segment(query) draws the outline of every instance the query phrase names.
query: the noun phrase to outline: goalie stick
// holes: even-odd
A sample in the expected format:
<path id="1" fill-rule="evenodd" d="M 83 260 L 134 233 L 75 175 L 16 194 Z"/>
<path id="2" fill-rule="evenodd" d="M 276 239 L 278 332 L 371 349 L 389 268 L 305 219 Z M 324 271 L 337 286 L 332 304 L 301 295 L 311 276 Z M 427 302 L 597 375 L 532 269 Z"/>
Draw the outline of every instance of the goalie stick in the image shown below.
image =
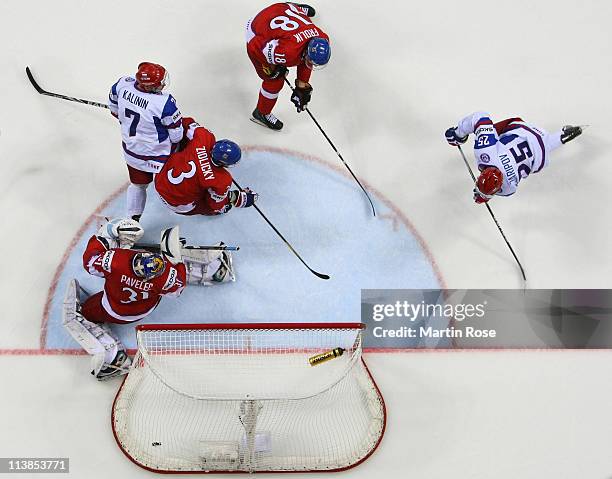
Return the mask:
<path id="1" fill-rule="evenodd" d="M 210 246 L 202 246 L 182 245 L 180 249 L 193 250 L 198 250 L 221 251 L 239 251 L 241 247 L 237 246 L 222 245 Z M 139 249 L 152 252 L 159 252 L 161 249 L 160 244 L 137 243 L 133 245 L 133 249 Z"/>
<path id="2" fill-rule="evenodd" d="M 324 274 L 320 273 L 312 269 L 302 258 L 293 247 L 285 238 L 260 209 L 255 203 L 253 206 L 260 215 L 266 222 L 276 233 L 283 241 L 290 250 L 302 263 L 309 271 L 320 279 L 329 280 L 331 276 Z M 242 187 L 234 180 L 232 178 L 232 181 L 237 188 L 241 191 L 244 191 Z"/>
<path id="3" fill-rule="evenodd" d="M 357 183 L 367 198 L 371 206 L 374 218 L 376 215 L 376 211 L 373 203 L 367 191 L 358 179 L 344 159 L 334 144 L 323 129 L 319 123 L 307 107 L 304 107 L 304 109 L 308 114 L 321 132 L 332 148 L 349 172 L 353 178 Z M 294 90 L 287 78 L 285 76 L 285 81 L 292 91 Z"/>
<path id="4" fill-rule="evenodd" d="M 503 238 L 511 252 L 519 267 L 523 279 L 526 284 L 527 281 L 526 275 L 523 267 L 514 250 L 505 235 L 491 208 L 488 203 L 484 203 Z M 476 182 L 476 178 L 460 145 L 457 145 L 465 164 L 474 182 Z"/>
<path id="5" fill-rule="evenodd" d="M 30 82 L 39 94 L 45 95 L 66 100 L 80 103 L 98 107 L 108 109 L 108 105 L 88 100 L 71 97 L 64 95 L 56 93 L 49 92 L 41 88 L 36 81 L 33 76 L 29 67 L 26 67 L 26 73 Z"/>

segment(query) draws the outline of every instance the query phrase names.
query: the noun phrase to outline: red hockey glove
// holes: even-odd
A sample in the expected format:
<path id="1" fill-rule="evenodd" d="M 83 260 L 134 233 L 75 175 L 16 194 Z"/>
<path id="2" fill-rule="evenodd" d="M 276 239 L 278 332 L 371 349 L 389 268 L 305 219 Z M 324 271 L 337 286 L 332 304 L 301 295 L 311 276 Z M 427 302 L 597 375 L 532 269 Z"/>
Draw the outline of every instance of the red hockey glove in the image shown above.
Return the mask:
<path id="1" fill-rule="evenodd" d="M 485 203 L 489 201 L 490 197 L 483 196 L 475 187 L 473 191 L 474 197 L 474 201 L 478 204 L 480 204 Z"/>

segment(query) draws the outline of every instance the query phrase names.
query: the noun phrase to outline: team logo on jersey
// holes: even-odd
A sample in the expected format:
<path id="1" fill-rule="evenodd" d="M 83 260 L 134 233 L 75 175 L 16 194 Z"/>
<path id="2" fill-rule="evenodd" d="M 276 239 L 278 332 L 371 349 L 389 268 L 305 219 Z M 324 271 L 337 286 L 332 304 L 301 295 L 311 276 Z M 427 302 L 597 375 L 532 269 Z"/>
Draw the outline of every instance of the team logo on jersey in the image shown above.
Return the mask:
<path id="1" fill-rule="evenodd" d="M 111 267 L 112 259 L 114 255 L 114 251 L 108 251 L 103 255 L 102 259 L 101 264 L 102 269 L 110 273 L 111 271 Z"/>
<path id="2" fill-rule="evenodd" d="M 490 156 L 488 154 L 484 153 L 480 155 L 480 160 L 484 163 L 489 163 L 490 161 Z"/>
<path id="3" fill-rule="evenodd" d="M 219 194 L 212 188 L 210 188 L 206 191 L 208 191 L 212 199 L 218 202 L 222 201 L 226 198 L 229 191 L 229 186 L 228 186 L 225 193 L 223 194 Z"/>
<path id="4" fill-rule="evenodd" d="M 493 126 L 489 125 L 478 125 L 475 131 L 475 134 L 479 135 L 480 134 L 491 134 L 495 131 Z"/>
<path id="5" fill-rule="evenodd" d="M 163 287 L 163 290 L 167 290 L 171 288 L 175 283 L 177 279 L 177 270 L 174 268 L 170 268 L 167 280 Z"/>
<path id="6" fill-rule="evenodd" d="M 266 45 L 263 50 L 264 55 L 267 59 L 268 63 L 273 64 L 275 63 L 275 50 L 279 43 L 280 42 L 276 39 L 269 41 Z"/>

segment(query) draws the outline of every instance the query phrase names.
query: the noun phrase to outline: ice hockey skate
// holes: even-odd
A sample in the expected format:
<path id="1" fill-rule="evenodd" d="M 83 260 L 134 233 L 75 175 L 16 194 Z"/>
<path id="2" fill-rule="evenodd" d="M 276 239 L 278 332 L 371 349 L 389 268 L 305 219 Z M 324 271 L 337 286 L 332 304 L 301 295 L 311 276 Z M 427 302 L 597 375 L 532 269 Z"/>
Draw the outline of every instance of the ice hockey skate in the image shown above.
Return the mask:
<path id="1" fill-rule="evenodd" d="M 278 119 L 271 113 L 264 115 L 256 108 L 252 114 L 251 121 L 255 122 L 272 130 L 278 131 L 283 128 L 283 122 Z"/>

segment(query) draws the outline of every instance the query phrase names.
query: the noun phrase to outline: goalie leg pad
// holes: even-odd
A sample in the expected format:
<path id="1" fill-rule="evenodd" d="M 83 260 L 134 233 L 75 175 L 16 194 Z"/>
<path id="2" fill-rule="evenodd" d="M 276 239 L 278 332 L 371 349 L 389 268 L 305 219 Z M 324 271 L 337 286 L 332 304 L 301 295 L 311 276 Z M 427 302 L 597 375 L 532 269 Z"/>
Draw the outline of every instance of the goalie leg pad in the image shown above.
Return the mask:
<path id="1" fill-rule="evenodd" d="M 79 286 L 77 281 L 73 279 L 69 283 L 65 294 L 63 308 L 63 326 L 73 339 L 88 353 L 93 356 L 92 361 L 93 374 L 97 376 L 99 372 L 105 368 L 110 366 L 125 349 L 118 337 L 113 333 L 107 325 L 93 323 L 84 318 L 80 312 L 80 303 L 78 297 Z"/>
<path id="2" fill-rule="evenodd" d="M 182 253 L 183 259 L 187 272 L 187 282 L 190 284 L 210 286 L 216 283 L 235 281 L 232 256 L 230 252 L 219 250 L 192 250 L 184 248 Z"/>
<path id="3" fill-rule="evenodd" d="M 227 282 L 231 282 L 235 281 L 235 276 L 233 268 L 233 258 L 229 252 L 224 251 L 222 255 L 219 259 L 220 264 L 213 276 L 211 281 L 219 283 Z"/>
<path id="4" fill-rule="evenodd" d="M 102 362 L 102 365 L 96 364 L 92 369 L 92 373 L 99 381 L 103 381 L 129 373 L 129 368 L 131 364 L 130 358 L 124 350 L 120 350 L 112 362 L 108 363 Z"/>

